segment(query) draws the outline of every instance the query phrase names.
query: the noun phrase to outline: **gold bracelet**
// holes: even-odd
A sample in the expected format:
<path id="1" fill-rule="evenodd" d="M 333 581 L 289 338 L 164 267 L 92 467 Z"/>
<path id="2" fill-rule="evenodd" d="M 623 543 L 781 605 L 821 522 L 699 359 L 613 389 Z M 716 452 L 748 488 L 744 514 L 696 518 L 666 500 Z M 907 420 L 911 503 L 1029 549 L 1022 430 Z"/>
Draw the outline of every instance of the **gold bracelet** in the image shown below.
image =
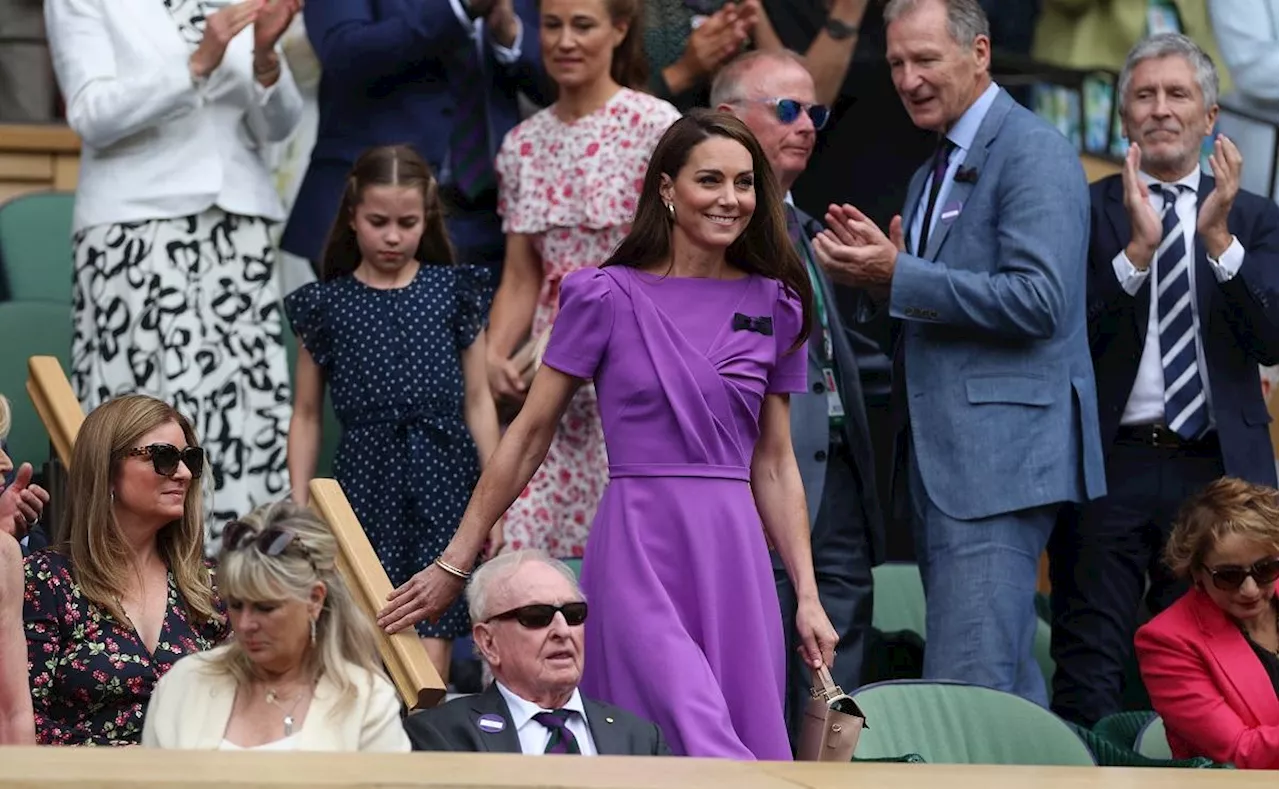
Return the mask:
<path id="1" fill-rule="evenodd" d="M 472 573 L 463 570 L 444 561 L 442 557 L 437 557 L 433 563 L 449 574 L 461 580 L 467 581 Z"/>

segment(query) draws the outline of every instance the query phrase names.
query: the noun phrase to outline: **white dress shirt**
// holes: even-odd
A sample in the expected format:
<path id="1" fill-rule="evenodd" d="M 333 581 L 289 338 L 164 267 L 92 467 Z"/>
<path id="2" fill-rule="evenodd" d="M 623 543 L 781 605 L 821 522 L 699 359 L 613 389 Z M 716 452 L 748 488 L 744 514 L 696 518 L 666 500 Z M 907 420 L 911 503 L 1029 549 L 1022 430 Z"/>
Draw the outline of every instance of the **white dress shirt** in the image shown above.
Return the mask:
<path id="1" fill-rule="evenodd" d="M 1121 419 L 1121 425 L 1165 424 L 1165 385 L 1159 340 L 1158 300 L 1153 296 L 1150 301 L 1146 336 L 1135 382 Z M 1190 303 L 1199 374 L 1205 396 L 1210 425 L 1214 424 L 1212 400 L 1206 366 L 1203 362 L 1205 354 L 1196 294 L 1195 236 L 1198 211 L 1198 194 L 1202 170 L 1197 166 L 1191 173 L 1176 182 L 1189 188 L 1180 190 L 1174 207 L 1191 262 L 1188 273 L 1190 290 L 1193 296 Z M 1150 293 L 1158 293 L 1158 275 L 1154 256 L 1147 270 L 1137 270 L 1122 249 L 1113 260 L 1113 269 L 1122 288 L 1131 296 L 1135 295 L 1147 279 L 1151 278 Z M 1244 249 L 1234 236 L 1230 245 L 1218 260 L 1208 257 L 1209 266 L 1218 282 L 1225 282 L 1236 276 L 1244 260 Z M 1158 215 L 1163 209 L 1164 199 L 1158 187 L 1161 183 L 1144 172 L 1139 176 L 1149 188 L 1149 198 Z"/>
<path id="2" fill-rule="evenodd" d="M 543 755 L 552 735 L 552 730 L 535 720 L 534 716 L 541 712 L 551 712 L 523 699 L 509 690 L 500 682 L 495 681 L 495 685 L 506 702 L 520 743 L 522 753 L 528 755 Z M 585 708 L 579 690 L 575 689 L 563 709 L 574 711 L 578 715 L 570 716 L 566 725 L 576 738 L 582 755 L 595 756 L 597 752 L 587 721 Z"/>
<path id="3" fill-rule="evenodd" d="M 521 56 L 523 39 L 523 22 L 517 15 L 516 22 L 516 34 L 511 46 L 507 47 L 491 40 L 495 57 L 500 63 L 509 64 L 515 62 Z M 456 16 L 464 27 L 471 27 L 473 31 L 473 38 L 479 47 L 483 43 L 484 22 L 482 18 L 472 20 L 462 0 L 449 0 Z"/>

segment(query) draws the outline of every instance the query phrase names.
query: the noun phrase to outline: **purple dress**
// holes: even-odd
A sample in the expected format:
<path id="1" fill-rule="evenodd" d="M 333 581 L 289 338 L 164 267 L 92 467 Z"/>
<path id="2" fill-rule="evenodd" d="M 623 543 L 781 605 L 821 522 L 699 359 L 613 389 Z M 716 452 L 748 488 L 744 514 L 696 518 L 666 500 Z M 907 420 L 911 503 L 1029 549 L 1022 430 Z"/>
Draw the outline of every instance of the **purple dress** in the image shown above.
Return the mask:
<path id="1" fill-rule="evenodd" d="M 785 655 L 780 610 L 761 520 L 749 486 L 750 465 L 758 435 L 760 410 L 766 394 L 806 390 L 805 348 L 787 354 L 800 329 L 801 308 L 775 280 L 754 275 L 736 280 L 665 278 L 623 266 L 575 271 L 562 281 L 561 307 L 543 363 L 596 384 L 611 476 L 594 521 L 583 561 L 582 587 L 592 607 L 586 626 L 586 664 L 582 686 L 588 696 L 615 704 L 659 724 L 675 753 L 693 756 L 783 760 L 791 759 L 783 712 Z M 764 318 L 772 320 L 772 333 L 764 331 Z"/>

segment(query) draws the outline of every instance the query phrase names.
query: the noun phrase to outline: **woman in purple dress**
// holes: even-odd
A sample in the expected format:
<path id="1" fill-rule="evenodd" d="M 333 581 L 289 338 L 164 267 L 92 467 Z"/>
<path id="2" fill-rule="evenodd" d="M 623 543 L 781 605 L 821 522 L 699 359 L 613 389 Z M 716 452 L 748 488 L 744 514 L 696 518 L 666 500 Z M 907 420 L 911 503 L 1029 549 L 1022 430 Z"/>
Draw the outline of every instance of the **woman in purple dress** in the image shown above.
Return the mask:
<path id="1" fill-rule="evenodd" d="M 803 392 L 811 285 L 786 233 L 780 190 L 756 141 L 741 122 L 727 115 L 699 111 L 676 122 L 656 145 L 631 231 L 604 267 L 573 272 L 562 281 L 560 314 L 526 402 L 480 479 L 459 529 L 441 557 L 393 594 L 378 623 L 393 632 L 425 617 L 437 617 L 457 594 L 491 527 L 539 467 L 566 403 L 584 379 L 596 384 L 610 465 L 610 479 L 587 542 L 582 585 L 593 612 L 587 623 L 583 692 L 657 722 L 677 753 L 695 756 L 784 760 L 792 758 L 783 717 L 784 650 L 778 599 L 771 577 L 766 538 L 777 548 L 800 595 L 797 622 L 807 662 L 831 664 L 836 635 L 816 597 L 803 492 L 790 440 L 788 392 Z"/>

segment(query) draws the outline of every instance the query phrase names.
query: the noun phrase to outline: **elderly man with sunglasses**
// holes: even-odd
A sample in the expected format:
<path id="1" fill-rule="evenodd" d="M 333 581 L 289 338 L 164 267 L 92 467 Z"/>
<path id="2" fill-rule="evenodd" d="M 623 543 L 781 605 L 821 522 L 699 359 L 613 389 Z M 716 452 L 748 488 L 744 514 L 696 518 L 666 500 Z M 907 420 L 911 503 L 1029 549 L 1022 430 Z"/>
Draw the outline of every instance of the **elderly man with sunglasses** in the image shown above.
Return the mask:
<path id="1" fill-rule="evenodd" d="M 872 614 L 872 566 L 883 554 L 883 527 L 858 354 L 867 341 L 846 330 L 830 282 L 816 261 L 809 239 L 823 229 L 789 200 L 790 185 L 805 171 L 819 131 L 828 121 L 829 108 L 816 102 L 815 83 L 801 58 L 790 52 L 755 51 L 739 57 L 720 71 L 712 87 L 713 107 L 737 115 L 758 139 L 783 190 L 788 193 L 786 212 L 789 234 L 809 272 L 815 296 L 814 321 L 808 346 L 808 393 L 791 397 L 791 434 L 806 495 L 810 520 L 812 553 L 820 600 L 838 634 L 837 659 L 831 673 L 838 684 L 850 691 L 860 684 Z M 794 745 L 813 680 L 797 651 L 796 632 L 790 621 L 796 613 L 796 596 L 780 559 L 774 554 L 774 569 L 785 626 L 792 642 L 788 648 L 787 717 L 789 735 Z"/>
<path id="2" fill-rule="evenodd" d="M 670 755 L 658 726 L 620 709 L 584 698 L 578 689 L 583 667 L 583 625 L 589 611 L 572 570 L 540 551 L 530 550 L 504 554 L 483 564 L 472 575 L 467 591 L 475 645 L 496 679 L 486 691 L 411 715 L 404 723 L 414 750 L 593 755 Z"/>

